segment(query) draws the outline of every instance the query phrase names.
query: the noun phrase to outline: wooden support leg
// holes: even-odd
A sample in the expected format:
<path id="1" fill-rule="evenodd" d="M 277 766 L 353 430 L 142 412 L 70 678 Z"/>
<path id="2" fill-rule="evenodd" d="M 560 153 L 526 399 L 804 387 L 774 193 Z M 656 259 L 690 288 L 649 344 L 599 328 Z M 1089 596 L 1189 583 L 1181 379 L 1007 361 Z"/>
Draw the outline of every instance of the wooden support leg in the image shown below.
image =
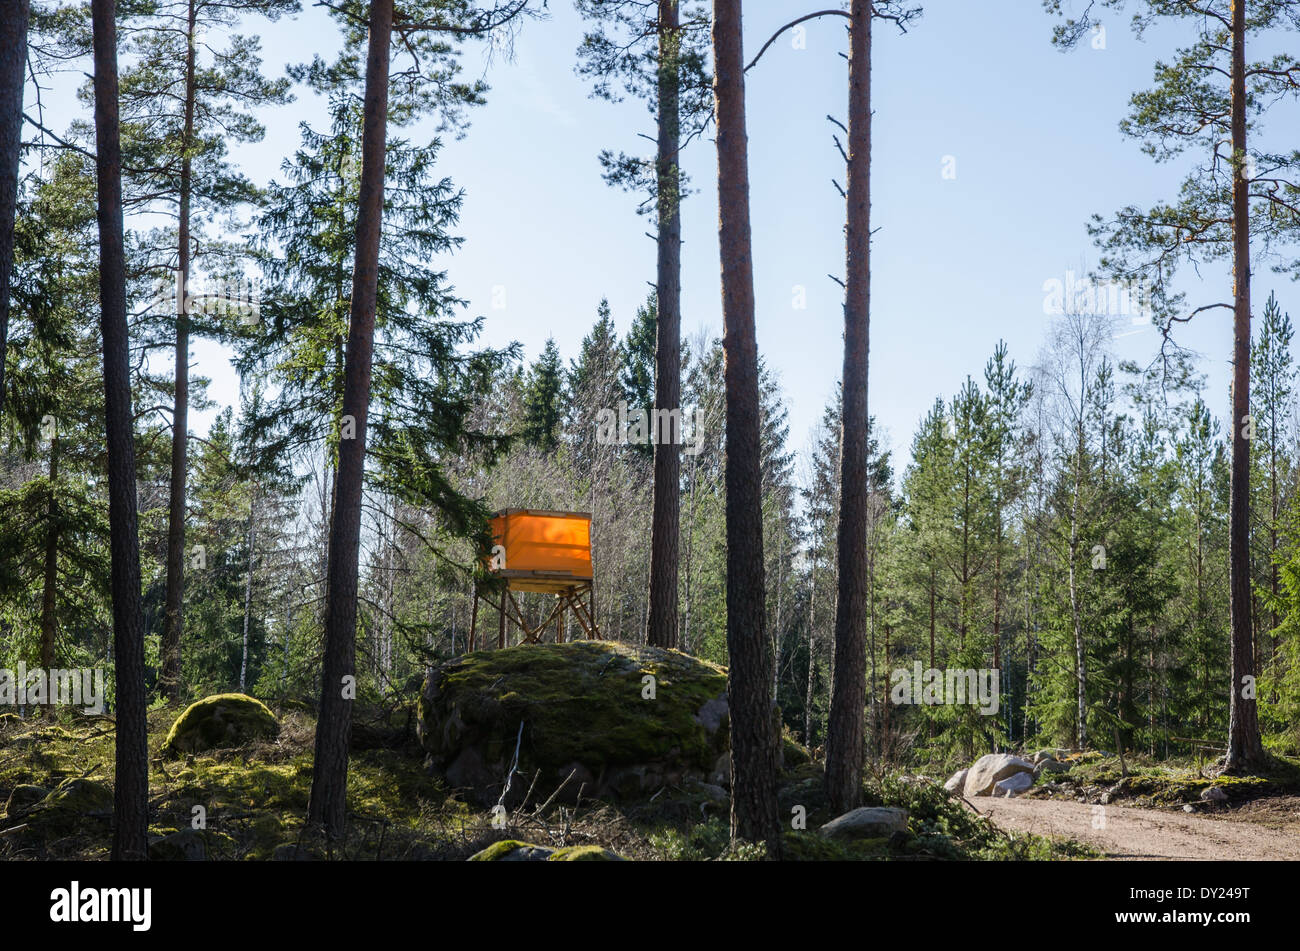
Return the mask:
<path id="1" fill-rule="evenodd" d="M 563 644 L 565 639 L 565 632 L 564 617 L 565 605 L 563 599 L 561 599 L 557 611 L 557 644 Z"/>

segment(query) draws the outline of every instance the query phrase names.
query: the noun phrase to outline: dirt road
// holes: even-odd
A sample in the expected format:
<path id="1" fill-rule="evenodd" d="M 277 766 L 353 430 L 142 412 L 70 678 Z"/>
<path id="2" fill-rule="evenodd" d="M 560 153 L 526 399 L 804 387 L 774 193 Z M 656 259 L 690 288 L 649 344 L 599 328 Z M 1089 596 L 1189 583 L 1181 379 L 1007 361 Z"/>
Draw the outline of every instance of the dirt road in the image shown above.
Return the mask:
<path id="1" fill-rule="evenodd" d="M 1228 813 L 1210 815 L 1111 805 L 1103 807 L 1069 801 L 978 798 L 969 801 L 1003 828 L 1036 834 L 1064 836 L 1086 843 L 1113 859 L 1146 860 L 1300 860 L 1300 799 L 1293 797 L 1252 803 Z"/>

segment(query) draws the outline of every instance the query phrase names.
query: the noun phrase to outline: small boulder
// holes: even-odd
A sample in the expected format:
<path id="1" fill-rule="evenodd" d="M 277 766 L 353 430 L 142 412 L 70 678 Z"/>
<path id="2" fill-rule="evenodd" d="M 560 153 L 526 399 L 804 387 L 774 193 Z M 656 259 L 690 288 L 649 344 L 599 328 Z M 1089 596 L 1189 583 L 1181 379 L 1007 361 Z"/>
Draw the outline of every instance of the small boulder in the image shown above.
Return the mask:
<path id="1" fill-rule="evenodd" d="M 996 797 L 1014 798 L 1015 796 L 1033 786 L 1033 777 L 1031 773 L 1019 772 L 999 781 L 995 784 L 992 795 Z"/>
<path id="2" fill-rule="evenodd" d="M 153 861 L 205 861 L 207 857 L 207 847 L 205 838 L 199 831 L 192 829 L 183 829 L 157 839 L 149 845 L 149 859 Z"/>
<path id="3" fill-rule="evenodd" d="M 1202 801 L 1216 803 L 1226 802 L 1228 797 L 1222 788 L 1217 786 L 1210 786 L 1201 791 L 1200 798 Z"/>
<path id="4" fill-rule="evenodd" d="M 491 845 L 469 857 L 468 861 L 484 862 L 489 861 L 545 861 L 554 853 L 553 849 L 516 840 L 502 840 Z"/>
<path id="5" fill-rule="evenodd" d="M 33 827 L 45 834 L 69 834 L 83 828 L 88 820 L 98 820 L 106 822 L 111 819 L 114 806 L 114 792 L 108 785 L 87 779 L 68 779 L 63 782 L 45 798 L 28 809 L 26 819 Z"/>
<path id="6" fill-rule="evenodd" d="M 730 753 L 726 752 L 717 757 L 709 776 L 710 783 L 715 785 L 729 788 L 731 784 L 730 772 L 731 766 Z"/>
<path id="7" fill-rule="evenodd" d="M 314 861 L 319 860 L 321 856 L 309 849 L 294 843 L 284 843 L 275 847 L 271 855 L 271 861 Z"/>
<path id="8" fill-rule="evenodd" d="M 1036 765 L 1041 763 L 1046 760 L 1056 761 L 1056 757 L 1053 751 L 1045 749 L 1035 752 L 1031 758 L 1031 762 Z"/>
<path id="9" fill-rule="evenodd" d="M 210 750 L 239 747 L 257 738 L 275 738 L 280 728 L 273 713 L 261 702 L 244 694 L 232 693 L 211 696 L 192 704 L 173 723 L 162 749 L 164 754 L 173 756 Z"/>
<path id="10" fill-rule="evenodd" d="M 821 827 L 820 831 L 824 836 L 860 839 L 865 838 L 888 838 L 898 832 L 906 833 L 909 814 L 907 810 L 894 807 L 861 807 L 844 814 Z"/>
<path id="11" fill-rule="evenodd" d="M 22 784 L 14 787 L 5 805 L 5 813 L 7 817 L 14 818 L 42 801 L 50 794 L 51 790 L 46 787 L 29 784 Z"/>
<path id="12" fill-rule="evenodd" d="M 944 784 L 944 789 L 950 793 L 959 794 L 963 792 L 969 771 L 968 769 L 962 769 L 955 773 Z"/>
<path id="13" fill-rule="evenodd" d="M 1063 763 L 1052 758 L 1037 761 L 1033 776 L 1037 777 L 1045 773 L 1061 773 L 1068 772 L 1071 767 L 1067 764 Z"/>
<path id="14" fill-rule="evenodd" d="M 728 799 L 729 795 L 726 789 L 716 784 L 704 783 L 700 783 L 696 788 L 710 799 L 716 802 L 721 803 Z"/>
<path id="15" fill-rule="evenodd" d="M 1011 754 L 985 754 L 970 767 L 965 781 L 964 794 L 967 798 L 991 795 L 996 784 L 1000 781 L 1017 773 L 1032 773 L 1035 766 L 1027 761 Z"/>

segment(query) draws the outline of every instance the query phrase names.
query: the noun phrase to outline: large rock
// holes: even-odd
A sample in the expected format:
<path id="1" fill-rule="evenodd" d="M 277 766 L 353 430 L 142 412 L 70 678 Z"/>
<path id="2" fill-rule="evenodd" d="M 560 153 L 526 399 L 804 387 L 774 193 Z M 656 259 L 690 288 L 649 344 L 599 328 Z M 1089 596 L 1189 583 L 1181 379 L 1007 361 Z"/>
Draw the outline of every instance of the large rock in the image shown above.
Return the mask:
<path id="1" fill-rule="evenodd" d="M 1032 773 L 1017 772 L 999 781 L 994 786 L 992 796 L 1011 798 L 1033 786 L 1034 782 Z"/>
<path id="2" fill-rule="evenodd" d="M 1228 797 L 1224 790 L 1220 787 L 1216 786 L 1208 786 L 1200 793 L 1200 800 L 1208 802 L 1226 802 Z"/>
<path id="3" fill-rule="evenodd" d="M 961 794 L 964 790 L 965 784 L 969 771 L 968 769 L 962 769 L 957 772 L 944 783 L 944 789 L 950 793 L 954 793 Z"/>
<path id="4" fill-rule="evenodd" d="M 907 810 L 894 807 L 862 807 L 843 814 L 820 828 L 821 834 L 832 837 L 849 838 L 887 838 L 897 832 L 906 832 L 909 814 Z"/>
<path id="5" fill-rule="evenodd" d="M 997 782 L 1017 773 L 1023 772 L 1032 774 L 1035 766 L 1027 761 L 1011 754 L 988 754 L 983 756 L 970 767 L 965 781 L 964 795 L 968 798 L 991 795 Z"/>
<path id="6" fill-rule="evenodd" d="M 534 795 L 544 799 L 574 770 L 591 779 L 583 795 L 634 797 L 686 779 L 706 779 L 729 743 L 725 669 L 675 651 L 612 642 L 578 641 L 565 644 L 528 645 L 464 655 L 429 671 L 419 701 L 417 730 L 432 766 L 454 787 L 466 788 L 481 804 L 497 803 L 518 747 L 519 761 L 505 804 L 514 805 L 526 792 L 536 771 L 541 770 Z M 654 677 L 654 698 L 647 699 L 647 677 Z M 572 781 L 563 793 L 576 795 L 578 783 Z"/>
<path id="7" fill-rule="evenodd" d="M 262 702 L 243 694 L 232 693 L 211 696 L 192 704 L 173 723 L 162 749 L 163 753 L 170 756 L 241 746 L 256 739 L 277 737 L 279 729 L 275 716 Z"/>

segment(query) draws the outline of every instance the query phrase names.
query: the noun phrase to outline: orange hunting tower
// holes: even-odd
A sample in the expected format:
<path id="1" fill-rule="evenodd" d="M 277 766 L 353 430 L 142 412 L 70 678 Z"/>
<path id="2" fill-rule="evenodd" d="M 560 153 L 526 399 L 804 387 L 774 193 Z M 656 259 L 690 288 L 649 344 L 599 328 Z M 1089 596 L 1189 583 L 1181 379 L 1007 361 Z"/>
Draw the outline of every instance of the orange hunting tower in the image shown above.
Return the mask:
<path id="1" fill-rule="evenodd" d="M 523 632 L 525 643 L 541 642 L 542 633 L 553 619 L 556 623 L 556 643 L 565 641 L 565 614 L 570 611 L 590 640 L 599 637 L 594 615 L 593 580 L 590 537 L 591 513 L 516 509 L 507 509 L 495 513 L 491 521 L 493 547 L 485 563 L 489 573 L 503 579 L 499 601 L 494 593 L 475 587 L 469 644 L 471 652 L 477 647 L 476 631 L 478 607 L 480 598 L 499 612 L 498 648 L 506 647 L 506 625 L 508 620 Z M 536 627 L 530 627 L 514 596 L 517 591 L 555 594 L 555 602 L 550 611 Z"/>

